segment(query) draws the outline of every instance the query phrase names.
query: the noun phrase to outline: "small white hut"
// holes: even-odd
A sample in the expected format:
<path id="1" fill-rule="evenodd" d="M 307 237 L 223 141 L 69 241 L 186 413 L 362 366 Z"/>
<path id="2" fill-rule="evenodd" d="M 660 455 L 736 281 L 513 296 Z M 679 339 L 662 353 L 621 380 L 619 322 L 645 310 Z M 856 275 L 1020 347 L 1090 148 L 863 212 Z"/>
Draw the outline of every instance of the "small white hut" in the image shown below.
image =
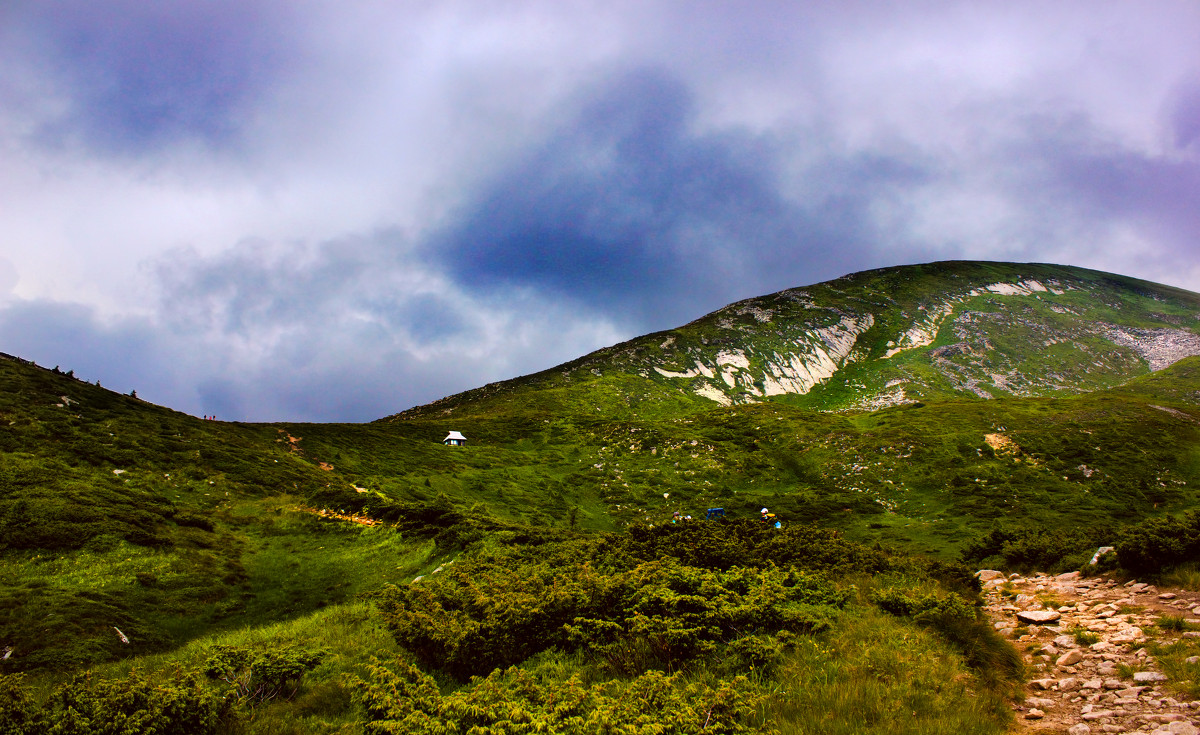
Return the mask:
<path id="1" fill-rule="evenodd" d="M 442 444 L 449 446 L 464 446 L 467 438 L 457 431 L 450 431 L 447 436 L 443 439 Z"/>

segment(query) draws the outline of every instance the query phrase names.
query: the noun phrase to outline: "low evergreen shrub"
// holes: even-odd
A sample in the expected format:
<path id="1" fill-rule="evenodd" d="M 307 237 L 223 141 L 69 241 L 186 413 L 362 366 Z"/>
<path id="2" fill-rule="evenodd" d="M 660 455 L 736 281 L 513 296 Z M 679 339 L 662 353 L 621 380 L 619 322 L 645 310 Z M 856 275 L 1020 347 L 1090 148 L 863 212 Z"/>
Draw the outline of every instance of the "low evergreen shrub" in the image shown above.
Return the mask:
<path id="1" fill-rule="evenodd" d="M 576 676 L 563 681 L 541 681 L 522 669 L 497 670 L 450 694 L 442 695 L 433 679 L 412 666 L 398 665 L 395 670 L 378 663 L 370 669 L 370 681 L 355 676 L 350 679 L 367 714 L 366 732 L 414 735 L 452 735 L 472 733 L 502 733 L 514 735 L 555 732 L 578 733 L 582 735 L 655 735 L 728 734 L 761 732 L 759 710 L 762 700 L 743 677 L 710 683 L 686 681 L 679 676 L 650 671 L 630 681 L 612 681 L 585 687 Z"/>
<path id="2" fill-rule="evenodd" d="M 78 675 L 55 689 L 47 702 L 39 704 L 23 682 L 21 675 L 0 675 L 0 735 L 144 735 L 148 733 L 170 733 L 174 735 L 214 735 L 231 731 L 237 721 L 234 703 L 206 687 L 196 675 L 177 670 L 165 679 L 151 680 L 134 671 L 125 679 L 99 679 L 88 673 Z"/>
<path id="3" fill-rule="evenodd" d="M 1172 515 L 1148 519 L 1124 529 L 1114 545 L 1120 565 L 1133 574 L 1157 574 L 1171 567 L 1190 562 L 1200 561 L 1200 512 L 1190 511 L 1177 516 Z"/>

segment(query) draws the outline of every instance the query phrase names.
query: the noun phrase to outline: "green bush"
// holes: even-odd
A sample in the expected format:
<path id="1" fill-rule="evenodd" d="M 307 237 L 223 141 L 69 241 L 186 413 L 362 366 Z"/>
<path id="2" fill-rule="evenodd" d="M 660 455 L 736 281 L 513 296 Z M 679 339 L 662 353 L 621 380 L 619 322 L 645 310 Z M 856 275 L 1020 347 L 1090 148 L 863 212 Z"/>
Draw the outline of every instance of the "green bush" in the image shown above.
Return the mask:
<path id="1" fill-rule="evenodd" d="M 512 668 L 494 673 L 446 696 L 441 694 L 433 679 L 411 666 L 398 666 L 398 672 L 381 665 L 372 666 L 370 680 L 352 677 L 358 699 L 367 711 L 367 732 L 413 735 L 448 735 L 474 733 L 503 733 L 510 735 L 556 732 L 578 733 L 585 735 L 688 735 L 695 733 L 735 734 L 761 731 L 754 723 L 762 698 L 752 693 L 748 683 L 742 676 L 730 681 L 718 680 L 713 686 L 655 672 L 646 673 L 629 682 L 613 681 L 586 687 L 575 676 L 565 681 L 542 682 L 524 670 Z"/>
<path id="2" fill-rule="evenodd" d="M 324 657 L 324 652 L 292 648 L 283 650 L 257 651 L 243 647 L 218 645 L 213 647 L 213 652 L 205 664 L 205 673 L 211 678 L 218 679 L 229 684 L 236 701 L 257 704 L 280 698 L 291 699 L 299 689 L 301 677 L 308 671 L 316 667 Z"/>
<path id="3" fill-rule="evenodd" d="M 819 575 L 770 567 L 764 570 L 735 568 L 724 571 L 686 566 L 672 559 L 641 563 L 623 570 L 601 571 L 585 563 L 563 564 L 510 558 L 505 561 L 463 561 L 434 578 L 404 587 L 392 587 L 379 596 L 384 619 L 398 641 L 425 666 L 444 670 L 460 680 L 515 664 L 547 648 L 581 649 L 616 672 L 632 676 L 648 669 L 677 669 L 745 635 L 779 632 L 810 633 L 827 628 L 848 597 Z"/>
<path id="4" fill-rule="evenodd" d="M 974 565 L 986 564 L 1025 571 L 1061 572 L 1079 568 L 1091 555 L 1096 547 L 1109 543 L 1116 534 L 1115 530 L 1106 526 L 1082 529 L 1055 529 L 1023 526 L 1019 527 L 999 527 L 967 544 L 961 555 L 964 562 Z"/>
<path id="5" fill-rule="evenodd" d="M 0 735 L 144 735 L 148 733 L 169 733 L 173 735 L 207 735 L 228 732 L 236 722 L 233 703 L 211 691 L 194 675 L 176 670 L 164 680 L 151 681 L 134 671 L 125 680 L 96 679 L 89 673 L 76 676 L 56 689 L 46 703 L 38 705 L 25 687 L 19 675 L 7 676 L 0 674 Z"/>
<path id="6" fill-rule="evenodd" d="M 45 731 L 45 726 L 40 709 L 34 700 L 29 690 L 25 685 L 21 674 L 7 675 L 0 673 L 0 735 L 23 735 Z"/>
<path id="7" fill-rule="evenodd" d="M 1170 567 L 1200 560 L 1200 512 L 1189 511 L 1179 516 L 1167 516 L 1149 519 L 1124 529 L 1114 544 L 1120 565 L 1134 574 L 1157 574 Z"/>

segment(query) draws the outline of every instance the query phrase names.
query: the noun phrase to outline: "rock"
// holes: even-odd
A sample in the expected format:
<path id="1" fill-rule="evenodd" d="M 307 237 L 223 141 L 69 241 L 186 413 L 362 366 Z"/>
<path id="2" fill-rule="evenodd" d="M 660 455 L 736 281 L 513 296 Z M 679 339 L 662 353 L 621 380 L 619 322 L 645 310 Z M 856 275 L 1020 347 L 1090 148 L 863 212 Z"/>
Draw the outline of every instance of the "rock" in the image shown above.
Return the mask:
<path id="1" fill-rule="evenodd" d="M 1052 678 L 1045 678 L 1033 680 L 1029 683 L 1034 689 L 1048 690 L 1055 686 L 1056 683 L 1062 684 L 1061 683 Z"/>
<path id="2" fill-rule="evenodd" d="M 1073 665 L 1083 660 L 1083 655 L 1077 648 L 1061 656 L 1056 660 L 1055 665 L 1060 667 Z"/>
<path id="3" fill-rule="evenodd" d="M 1172 600 L 1176 598 L 1178 594 L 1170 592 L 1165 592 L 1167 593 L 1162 593 L 1158 595 L 1158 599 L 1163 600 Z"/>
<path id="4" fill-rule="evenodd" d="M 1085 682 L 1081 685 L 1083 689 L 1098 690 L 1103 687 L 1103 681 L 1100 679 L 1092 679 Z"/>
<path id="5" fill-rule="evenodd" d="M 1200 638 L 1200 631 L 1187 631 L 1182 633 L 1182 637 L 1187 638 Z"/>
<path id="6" fill-rule="evenodd" d="M 1055 611 L 1041 610 L 1026 611 L 1018 612 L 1016 617 L 1020 621 L 1029 624 L 1044 624 L 1056 621 L 1061 618 L 1061 614 Z"/>
<path id="7" fill-rule="evenodd" d="M 987 582 L 996 579 L 1002 579 L 1006 576 L 1003 572 L 995 570 L 981 570 L 976 573 L 981 582 Z"/>
<path id="8" fill-rule="evenodd" d="M 1086 724 L 1080 723 L 1069 728 L 1068 733 L 1070 735 L 1089 735 L 1091 732 L 1091 728 Z"/>
<path id="9" fill-rule="evenodd" d="M 1111 643 L 1130 643 L 1138 641 L 1144 638 L 1144 634 L 1142 630 L 1134 625 L 1118 631 L 1109 638 Z"/>
<path id="10" fill-rule="evenodd" d="M 1114 716 L 1113 712 L 1109 710 L 1100 710 L 1098 711 L 1092 711 L 1084 714 L 1080 717 L 1086 721 L 1093 721 Z"/>
<path id="11" fill-rule="evenodd" d="M 1033 720 L 1042 719 L 1045 715 L 1044 711 L 1036 708 L 1032 708 L 1025 714 L 1024 718 L 1028 720 Z"/>
<path id="12" fill-rule="evenodd" d="M 1060 692 L 1069 692 L 1078 689 L 1080 685 L 1078 679 L 1071 677 L 1058 680 L 1057 685 Z"/>
<path id="13" fill-rule="evenodd" d="M 1200 663 L 1200 656 L 1192 656 L 1185 659 L 1185 663 L 1190 664 L 1195 664 Z"/>
<path id="14" fill-rule="evenodd" d="M 1053 580 L 1060 582 L 1075 581 L 1080 579 L 1081 575 L 1079 571 L 1072 571 L 1055 576 Z"/>
<path id="15" fill-rule="evenodd" d="M 1117 690 L 1122 688 L 1123 686 L 1122 682 L 1119 679 L 1112 678 L 1104 680 L 1103 684 L 1103 688 L 1107 690 Z"/>
<path id="16" fill-rule="evenodd" d="M 1184 721 L 1177 721 L 1167 725 L 1166 730 L 1174 735 L 1200 735 L 1200 729 L 1188 722 Z"/>
<path id="17" fill-rule="evenodd" d="M 1168 679 L 1164 674 L 1154 671 L 1142 671 L 1140 672 L 1135 672 L 1133 677 L 1134 681 L 1139 683 L 1164 681 Z"/>
<path id="18" fill-rule="evenodd" d="M 1055 700 L 1043 698 L 1029 697 L 1024 701 L 1030 706 L 1044 710 L 1052 707 L 1056 704 Z"/>
<path id="19" fill-rule="evenodd" d="M 1059 635 L 1053 639 L 1053 645 L 1065 648 L 1073 648 L 1077 646 L 1073 636 L 1067 635 Z"/>

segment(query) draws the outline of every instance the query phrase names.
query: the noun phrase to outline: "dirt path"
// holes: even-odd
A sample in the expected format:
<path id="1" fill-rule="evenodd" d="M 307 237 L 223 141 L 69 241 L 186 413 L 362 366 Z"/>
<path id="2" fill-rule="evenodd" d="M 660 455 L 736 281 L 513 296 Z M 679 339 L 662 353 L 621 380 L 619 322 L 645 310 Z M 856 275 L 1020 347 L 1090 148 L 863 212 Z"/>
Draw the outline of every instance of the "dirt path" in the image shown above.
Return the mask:
<path id="1" fill-rule="evenodd" d="M 1153 733 L 1157 735 L 1200 735 L 1200 701 L 1176 701 L 1161 685 L 1166 679 L 1146 649 L 1147 629 L 1165 615 L 1200 618 L 1200 593 L 1181 590 L 1164 591 L 1135 581 L 1123 584 L 1101 578 L 1081 579 L 1077 572 L 1056 576 L 1037 575 L 1006 578 L 1003 573 L 985 570 L 978 574 L 984 583 L 988 612 L 997 630 L 1012 638 L 1033 672 L 1032 681 L 1027 685 L 1025 702 L 1015 705 L 1019 732 L 1082 735 L 1093 733 Z M 1162 644 L 1183 636 L 1200 638 L 1200 633 L 1179 633 L 1153 629 L 1154 638 Z M 1091 633 L 1096 642 L 1077 642 L 1075 631 Z"/>

